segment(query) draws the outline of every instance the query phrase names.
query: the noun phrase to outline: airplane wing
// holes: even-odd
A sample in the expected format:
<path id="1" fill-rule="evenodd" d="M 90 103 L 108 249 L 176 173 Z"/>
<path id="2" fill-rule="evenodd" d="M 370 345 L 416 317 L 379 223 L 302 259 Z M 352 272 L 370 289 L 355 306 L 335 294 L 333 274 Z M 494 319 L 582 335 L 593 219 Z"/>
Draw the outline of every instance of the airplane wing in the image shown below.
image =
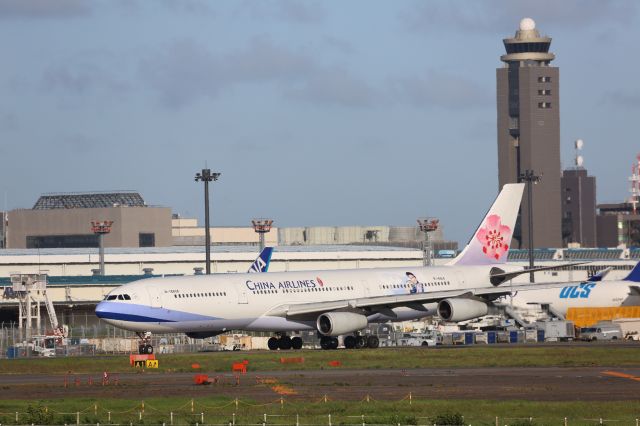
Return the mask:
<path id="1" fill-rule="evenodd" d="M 537 267 L 530 269 L 525 269 L 507 272 L 497 267 L 492 268 L 490 272 L 490 281 L 493 285 L 497 285 L 521 275 L 533 272 L 552 270 L 561 270 L 566 268 L 584 264 L 588 263 L 590 262 L 573 262 L 557 265 L 547 266 L 541 267 Z"/>
<path id="2" fill-rule="evenodd" d="M 605 276 L 612 270 L 612 267 L 608 267 L 604 269 L 603 269 L 592 275 L 586 280 L 589 282 L 602 281 Z"/>
<path id="3" fill-rule="evenodd" d="M 322 302 L 313 302 L 297 304 L 288 304 L 277 306 L 266 314 L 270 316 L 293 317 L 315 314 L 319 315 L 327 312 L 348 309 L 360 309 L 373 312 L 402 306 L 424 311 L 423 304 L 436 303 L 449 298 L 483 298 L 492 299 L 518 291 L 527 290 L 560 288 L 566 286 L 567 282 L 553 282 L 555 283 L 521 284 L 506 286 L 476 288 L 472 289 L 450 290 L 422 293 L 382 296 Z"/>

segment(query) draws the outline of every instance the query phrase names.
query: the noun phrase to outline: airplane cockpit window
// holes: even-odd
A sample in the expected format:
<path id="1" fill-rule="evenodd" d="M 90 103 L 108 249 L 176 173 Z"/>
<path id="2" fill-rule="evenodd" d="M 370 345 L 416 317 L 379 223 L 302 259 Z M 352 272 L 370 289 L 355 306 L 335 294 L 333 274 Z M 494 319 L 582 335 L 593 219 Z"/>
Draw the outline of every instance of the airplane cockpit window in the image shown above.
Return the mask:
<path id="1" fill-rule="evenodd" d="M 130 295 L 126 294 L 112 294 L 105 296 L 103 300 L 111 301 L 116 300 L 132 300 Z"/>

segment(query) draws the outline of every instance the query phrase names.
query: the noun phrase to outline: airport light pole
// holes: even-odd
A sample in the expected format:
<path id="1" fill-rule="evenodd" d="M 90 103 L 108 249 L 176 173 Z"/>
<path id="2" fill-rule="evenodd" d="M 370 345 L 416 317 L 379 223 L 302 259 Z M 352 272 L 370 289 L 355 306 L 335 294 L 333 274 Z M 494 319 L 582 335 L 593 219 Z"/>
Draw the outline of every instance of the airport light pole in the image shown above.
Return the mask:
<path id="1" fill-rule="evenodd" d="M 439 225 L 439 219 L 435 218 L 418 218 L 417 221 L 420 231 L 424 233 L 424 241 L 422 242 L 423 260 L 423 266 L 432 266 L 432 259 L 433 255 L 431 242 L 429 234 L 437 230 Z"/>
<path id="2" fill-rule="evenodd" d="M 91 228 L 92 232 L 98 236 L 99 250 L 99 275 L 104 277 L 105 273 L 104 248 L 104 235 L 109 234 L 111 230 L 113 222 L 114 221 L 107 220 L 103 221 L 91 221 Z"/>
<path id="3" fill-rule="evenodd" d="M 270 232 L 273 221 L 272 219 L 259 218 L 252 220 L 252 225 L 255 232 L 259 234 L 259 241 L 260 251 L 261 253 L 265 246 L 265 234 Z"/>
<path id="4" fill-rule="evenodd" d="M 211 273 L 210 260 L 210 249 L 211 243 L 209 213 L 209 182 L 213 181 L 217 181 L 221 174 L 214 172 L 212 173 L 210 169 L 201 169 L 203 170 L 195 175 L 195 182 L 201 181 L 204 182 L 205 217 L 205 242 L 206 264 L 206 273 L 207 275 Z"/>
<path id="5" fill-rule="evenodd" d="M 528 169 L 519 175 L 520 182 L 527 182 L 528 202 L 528 234 L 529 270 L 534 268 L 533 239 L 533 199 L 532 184 L 537 184 L 541 180 L 541 176 L 535 175 L 533 170 Z M 530 282 L 534 283 L 535 281 L 533 272 L 530 272 Z"/>

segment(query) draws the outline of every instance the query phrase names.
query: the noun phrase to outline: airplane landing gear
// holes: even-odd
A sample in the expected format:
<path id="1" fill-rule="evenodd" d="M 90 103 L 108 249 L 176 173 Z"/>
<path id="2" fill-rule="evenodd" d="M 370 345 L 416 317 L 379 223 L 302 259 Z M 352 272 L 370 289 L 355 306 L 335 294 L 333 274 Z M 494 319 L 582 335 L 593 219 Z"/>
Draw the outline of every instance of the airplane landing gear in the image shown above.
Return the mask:
<path id="1" fill-rule="evenodd" d="M 369 348 L 379 348 L 379 340 L 377 336 L 369 335 L 371 336 L 363 336 L 357 333 L 354 335 L 346 336 L 344 339 L 344 344 L 346 349 L 359 349 L 368 347 Z"/>
<path id="2" fill-rule="evenodd" d="M 151 332 L 146 332 L 142 333 L 137 331 L 136 335 L 137 334 L 140 340 L 139 343 L 139 354 L 154 354 L 154 349 L 151 343 Z"/>
<path id="3" fill-rule="evenodd" d="M 320 340 L 320 344 L 321 348 L 325 350 L 332 349 L 337 349 L 338 345 L 338 341 L 337 337 L 323 336 L 321 336 Z"/>
<path id="4" fill-rule="evenodd" d="M 269 350 L 287 350 L 292 349 L 297 350 L 302 348 L 303 343 L 301 338 L 297 336 L 292 338 L 289 336 L 283 334 L 276 337 L 271 337 L 267 342 Z"/>

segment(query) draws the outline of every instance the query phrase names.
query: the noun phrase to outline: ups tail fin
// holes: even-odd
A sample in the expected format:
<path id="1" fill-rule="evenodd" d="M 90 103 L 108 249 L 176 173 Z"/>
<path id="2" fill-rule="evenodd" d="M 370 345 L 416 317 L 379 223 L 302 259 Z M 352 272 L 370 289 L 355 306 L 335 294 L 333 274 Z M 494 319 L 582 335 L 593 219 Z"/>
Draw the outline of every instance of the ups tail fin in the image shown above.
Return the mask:
<path id="1" fill-rule="evenodd" d="M 267 272 L 269 267 L 270 262 L 273 251 L 273 247 L 265 247 L 260 254 L 252 264 L 248 271 L 250 273 Z"/>
<path id="2" fill-rule="evenodd" d="M 640 263 L 639 261 L 631 271 L 628 276 L 624 278 L 625 281 L 638 282 L 640 282 Z"/>
<path id="3" fill-rule="evenodd" d="M 463 265 L 488 265 L 505 263 L 510 245 L 513 231 L 516 221 L 525 183 L 505 184 L 493 204 L 468 243 L 464 249 L 450 264 Z"/>

